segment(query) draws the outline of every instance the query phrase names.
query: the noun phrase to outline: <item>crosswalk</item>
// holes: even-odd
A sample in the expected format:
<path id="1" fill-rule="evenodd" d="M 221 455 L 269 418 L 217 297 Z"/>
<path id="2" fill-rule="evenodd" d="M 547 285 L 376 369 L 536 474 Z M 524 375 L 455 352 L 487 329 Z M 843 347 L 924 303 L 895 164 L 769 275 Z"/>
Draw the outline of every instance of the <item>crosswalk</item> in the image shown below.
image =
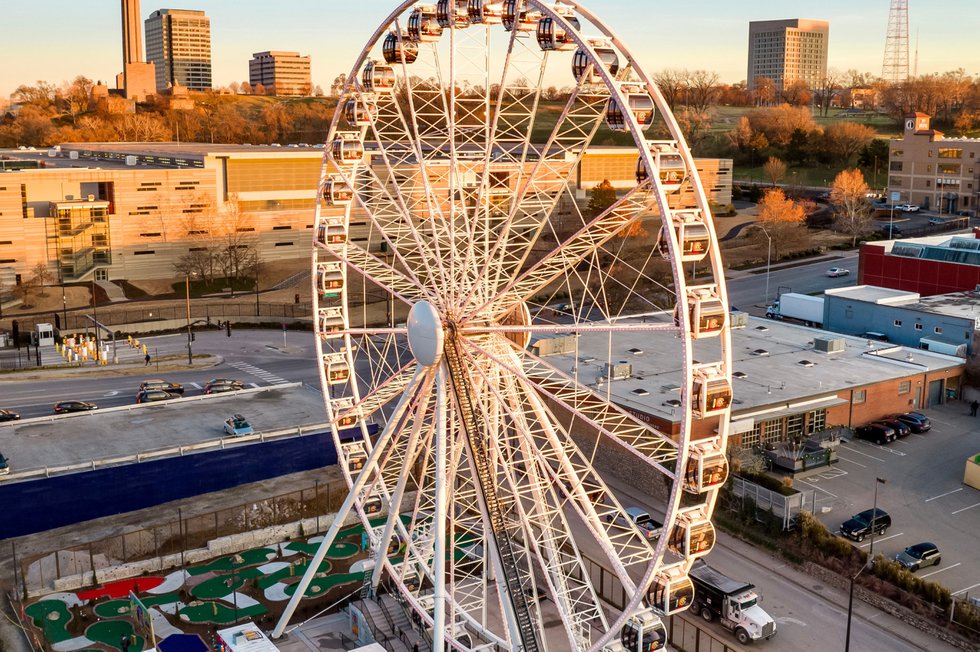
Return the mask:
<path id="1" fill-rule="evenodd" d="M 245 362 L 232 362 L 228 365 L 242 372 L 259 378 L 273 385 L 289 383 L 289 381 L 270 372 Z"/>

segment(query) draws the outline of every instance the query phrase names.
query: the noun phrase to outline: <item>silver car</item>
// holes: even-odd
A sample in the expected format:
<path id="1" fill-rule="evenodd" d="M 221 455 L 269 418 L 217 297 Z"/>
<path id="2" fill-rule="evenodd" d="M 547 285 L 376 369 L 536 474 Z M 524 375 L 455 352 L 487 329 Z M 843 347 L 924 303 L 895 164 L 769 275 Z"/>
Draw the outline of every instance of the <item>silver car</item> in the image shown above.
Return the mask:
<path id="1" fill-rule="evenodd" d="M 915 572 L 921 568 L 934 565 L 939 565 L 941 558 L 941 554 L 936 545 L 930 542 L 923 542 L 908 547 L 896 556 L 896 561 L 907 570 L 911 572 Z"/>

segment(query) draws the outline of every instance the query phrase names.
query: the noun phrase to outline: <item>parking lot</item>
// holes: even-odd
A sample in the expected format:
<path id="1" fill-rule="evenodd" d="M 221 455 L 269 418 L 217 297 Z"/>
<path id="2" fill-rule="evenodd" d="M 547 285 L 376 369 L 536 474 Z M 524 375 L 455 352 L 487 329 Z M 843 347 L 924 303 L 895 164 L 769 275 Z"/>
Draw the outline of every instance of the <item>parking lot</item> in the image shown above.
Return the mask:
<path id="1" fill-rule="evenodd" d="M 960 598 L 970 595 L 980 595 L 980 546 L 976 545 L 980 532 L 980 492 L 962 483 L 966 459 L 980 452 L 980 417 L 969 417 L 969 404 L 955 401 L 924 412 L 931 420 L 933 429 L 923 434 L 913 434 L 886 445 L 855 439 L 842 445 L 839 450 L 840 463 L 827 471 L 795 480 L 797 489 L 815 489 L 816 515 L 834 532 L 853 514 L 872 507 L 876 485 L 878 489 L 877 505 L 891 515 L 893 524 L 884 535 L 874 539 L 874 552 L 892 558 L 908 546 L 925 541 L 937 543 L 942 555 L 941 565 L 918 571 L 917 576 L 942 583 Z M 869 538 L 855 545 L 867 551 L 872 544 Z M 876 484 L 876 478 L 884 479 L 886 484 Z"/>

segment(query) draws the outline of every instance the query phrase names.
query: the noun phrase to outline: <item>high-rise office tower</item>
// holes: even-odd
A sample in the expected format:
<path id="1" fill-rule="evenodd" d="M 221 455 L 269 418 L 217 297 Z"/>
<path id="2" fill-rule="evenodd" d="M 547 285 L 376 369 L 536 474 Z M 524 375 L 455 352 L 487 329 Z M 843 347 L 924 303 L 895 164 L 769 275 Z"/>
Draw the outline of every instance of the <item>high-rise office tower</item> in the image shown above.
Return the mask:
<path id="1" fill-rule="evenodd" d="M 123 55 L 123 72 L 118 75 L 116 81 L 117 88 L 122 89 L 128 99 L 143 100 L 149 95 L 154 94 L 156 89 L 154 65 L 143 60 L 142 31 L 140 23 L 140 0 L 121 0 L 122 35 Z"/>
<path id="2" fill-rule="evenodd" d="M 786 20 L 756 21 L 749 22 L 749 45 L 747 83 L 750 90 L 755 90 L 758 78 L 769 78 L 775 82 L 776 91 L 780 92 L 794 82 L 802 81 L 813 89 L 827 73 L 829 22 L 801 19 Z"/>
<path id="3" fill-rule="evenodd" d="M 210 20 L 202 10 L 160 9 L 152 13 L 145 21 L 147 58 L 156 65 L 156 86 L 159 92 L 179 83 L 191 90 L 208 90 L 212 88 L 211 46 L 210 39 Z"/>
<path id="4" fill-rule="evenodd" d="M 253 58 L 249 62 L 249 82 L 253 88 L 260 83 L 265 89 L 268 94 L 287 96 L 299 96 L 311 94 L 312 86 L 311 82 L 310 55 L 302 56 L 297 52 L 267 51 L 253 54 Z"/>

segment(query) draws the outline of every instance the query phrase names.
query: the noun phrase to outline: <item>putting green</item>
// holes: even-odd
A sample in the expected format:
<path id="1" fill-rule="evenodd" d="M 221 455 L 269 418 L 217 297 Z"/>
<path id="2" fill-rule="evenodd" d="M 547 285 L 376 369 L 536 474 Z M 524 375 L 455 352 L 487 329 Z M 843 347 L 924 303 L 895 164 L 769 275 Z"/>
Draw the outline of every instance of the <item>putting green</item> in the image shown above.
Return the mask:
<path id="1" fill-rule="evenodd" d="M 252 579 L 264 575 L 256 568 L 247 568 L 235 574 L 223 574 L 207 580 L 192 588 L 190 592 L 195 598 L 203 600 L 220 598 L 238 590 Z"/>
<path id="2" fill-rule="evenodd" d="M 310 559 L 299 559 L 297 563 L 260 578 L 256 582 L 257 587 L 263 591 L 285 578 L 302 576 L 305 572 L 308 566 Z M 332 564 L 325 559 L 318 568 L 318 573 L 329 573 L 332 568 Z"/>
<path id="3" fill-rule="evenodd" d="M 25 610 L 26 615 L 32 619 L 34 625 L 42 630 L 46 639 L 53 644 L 73 638 L 67 631 L 67 626 L 72 617 L 70 612 L 65 603 L 60 600 L 53 599 L 40 601 L 27 606 Z"/>
<path id="4" fill-rule="evenodd" d="M 239 569 L 244 567 L 267 563 L 268 561 L 276 556 L 275 551 L 269 548 L 261 548 L 249 550 L 233 555 L 229 555 L 212 561 L 205 564 L 188 567 L 187 572 L 191 575 L 199 575 L 208 572 L 229 572 L 234 569 Z M 239 556 L 242 560 L 239 564 L 232 560 Z"/>
<path id="5" fill-rule="evenodd" d="M 217 602 L 208 602 L 186 607 L 179 612 L 182 618 L 186 618 L 190 623 L 204 623 L 227 624 L 235 622 L 236 614 L 234 607 Z M 238 619 L 251 618 L 267 613 L 267 608 L 260 604 L 247 607 L 238 607 L 237 612 Z"/>
<path id="6" fill-rule="evenodd" d="M 94 610 L 97 616 L 104 619 L 114 618 L 128 615 L 130 611 L 130 601 L 127 599 L 117 599 L 101 603 L 94 606 Z"/>
<path id="7" fill-rule="evenodd" d="M 151 607 L 175 603 L 180 601 L 180 594 L 176 592 L 175 592 L 165 594 L 153 595 L 152 594 L 139 596 L 140 601 L 148 608 Z"/>
<path id="8" fill-rule="evenodd" d="M 321 578 L 314 578 L 307 589 L 304 597 L 316 597 L 337 586 L 362 581 L 364 577 L 364 573 L 348 573 L 346 574 L 337 574 Z M 298 583 L 287 586 L 284 590 L 287 595 L 291 596 L 295 593 Z"/>
<path id="9" fill-rule="evenodd" d="M 361 549 L 358 545 L 342 541 L 336 541 L 328 550 L 326 554 L 326 558 L 337 559 L 342 559 L 350 557 L 356 554 Z M 319 547 L 319 543 L 312 543 L 295 541 L 286 545 L 286 549 L 301 553 L 311 557 L 314 555 Z"/>
<path id="10" fill-rule="evenodd" d="M 89 639 L 121 650 L 120 641 L 125 636 L 133 636 L 133 627 L 131 623 L 125 620 L 108 620 L 98 622 L 91 625 L 85 630 L 85 636 Z M 135 642 L 129 646 L 130 652 L 139 652 L 143 649 L 145 641 L 142 636 L 135 636 Z"/>

